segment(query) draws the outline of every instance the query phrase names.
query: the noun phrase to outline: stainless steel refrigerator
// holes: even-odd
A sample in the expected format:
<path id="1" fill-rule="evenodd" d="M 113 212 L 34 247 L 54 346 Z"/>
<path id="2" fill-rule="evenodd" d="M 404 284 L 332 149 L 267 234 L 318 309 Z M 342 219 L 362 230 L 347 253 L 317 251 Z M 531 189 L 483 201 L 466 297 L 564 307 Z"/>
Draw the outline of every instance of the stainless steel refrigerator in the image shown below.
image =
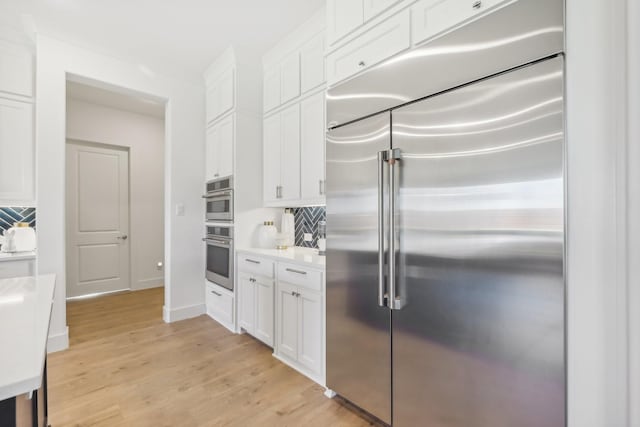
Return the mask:
<path id="1" fill-rule="evenodd" d="M 566 425 L 565 312 L 565 177 L 563 3 L 550 0 L 520 0 L 432 43 L 408 53 L 328 92 L 327 181 L 327 387 L 394 427 L 558 427 Z"/>

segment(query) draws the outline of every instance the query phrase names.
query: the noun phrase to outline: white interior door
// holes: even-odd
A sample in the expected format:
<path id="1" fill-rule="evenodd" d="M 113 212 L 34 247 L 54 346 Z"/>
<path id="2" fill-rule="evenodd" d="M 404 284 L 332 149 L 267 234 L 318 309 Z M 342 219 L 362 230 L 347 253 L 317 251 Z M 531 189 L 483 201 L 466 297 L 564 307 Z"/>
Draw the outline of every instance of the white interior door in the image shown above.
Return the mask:
<path id="1" fill-rule="evenodd" d="M 129 262 L 129 166 L 128 151 L 73 142 L 68 142 L 67 147 L 67 184 L 66 188 L 67 244 L 67 297 L 73 297 L 96 293 L 130 289 Z"/>

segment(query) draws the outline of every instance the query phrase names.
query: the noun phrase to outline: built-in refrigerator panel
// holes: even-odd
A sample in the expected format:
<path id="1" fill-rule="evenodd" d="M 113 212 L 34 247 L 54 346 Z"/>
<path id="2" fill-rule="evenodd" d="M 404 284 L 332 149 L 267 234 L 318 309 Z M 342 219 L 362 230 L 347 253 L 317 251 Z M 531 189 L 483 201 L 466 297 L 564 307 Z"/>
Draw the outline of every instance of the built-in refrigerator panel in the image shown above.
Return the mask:
<path id="1" fill-rule="evenodd" d="M 379 305 L 378 296 L 378 222 L 379 218 L 378 153 L 390 148 L 390 113 L 386 112 L 328 132 L 326 145 L 327 273 L 326 283 L 327 361 L 326 386 L 387 423 L 391 423 L 391 360 L 390 313 L 388 308 Z"/>
<path id="2" fill-rule="evenodd" d="M 565 407 L 564 158 L 563 57 L 558 56 L 403 107 L 392 112 L 392 146 L 402 154 L 397 170 L 397 297 L 400 309 L 392 311 L 393 395 L 393 426 L 484 427 L 560 427 L 565 425 Z M 328 259 L 331 272 L 337 259 Z M 342 267 L 356 273 L 353 264 Z"/>

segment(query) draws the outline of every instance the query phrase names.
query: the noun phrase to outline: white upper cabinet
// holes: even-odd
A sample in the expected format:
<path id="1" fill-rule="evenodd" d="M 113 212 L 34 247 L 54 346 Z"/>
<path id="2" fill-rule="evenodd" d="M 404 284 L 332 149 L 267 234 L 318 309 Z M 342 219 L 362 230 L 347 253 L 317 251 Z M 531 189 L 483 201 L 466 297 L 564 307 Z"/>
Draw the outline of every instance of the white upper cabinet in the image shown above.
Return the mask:
<path id="1" fill-rule="evenodd" d="M 329 86 L 367 69 L 404 50 L 410 48 L 411 44 L 410 14 L 409 10 L 405 10 L 369 30 L 359 37 L 329 54 L 327 58 L 327 75 Z"/>
<path id="2" fill-rule="evenodd" d="M 0 204 L 8 204 L 33 205 L 35 201 L 34 179 L 35 173 L 33 126 L 33 103 L 17 101 L 0 98 Z"/>
<path id="3" fill-rule="evenodd" d="M 343 37 L 359 27 L 364 23 L 364 7 L 363 0 L 327 0 L 326 6 L 327 20 L 327 38 L 329 45 L 333 45 Z"/>
<path id="4" fill-rule="evenodd" d="M 301 192 L 302 200 L 312 203 L 322 203 L 324 199 L 325 185 L 325 93 L 321 92 L 302 101 L 300 110 L 301 134 L 301 163 L 302 167 L 301 178 Z"/>
<path id="5" fill-rule="evenodd" d="M 0 92 L 4 92 L 15 95 L 20 95 L 29 97 L 33 97 L 33 55 L 27 48 L 22 46 L 0 40 Z"/>
<path id="6" fill-rule="evenodd" d="M 218 164 L 218 152 L 220 143 L 219 128 L 216 126 L 211 126 L 206 130 L 205 155 L 206 166 L 205 169 L 206 174 L 205 178 L 208 181 L 219 177 Z"/>
<path id="7" fill-rule="evenodd" d="M 473 17 L 486 11 L 501 3 L 505 3 L 505 0 L 423 0 L 416 3 L 412 8 L 412 26 L 413 40 L 414 44 L 422 42 L 429 39 L 466 21 Z"/>
<path id="8" fill-rule="evenodd" d="M 281 127 L 282 131 L 281 140 L 282 147 L 281 156 L 282 161 L 281 170 L 281 190 L 280 199 L 284 201 L 300 200 L 300 173 L 301 169 L 300 160 L 300 106 L 295 104 L 281 112 Z"/>
<path id="9" fill-rule="evenodd" d="M 369 20 L 393 6 L 399 3 L 404 0 L 364 0 L 363 4 L 364 14 L 364 20 L 365 22 Z"/>
<path id="10" fill-rule="evenodd" d="M 280 114 L 276 114 L 265 119 L 263 126 L 263 157 L 264 161 L 263 170 L 263 191 L 264 201 L 267 206 L 279 200 L 280 194 L 281 162 L 282 158 L 281 153 L 281 127 Z"/>
<path id="11" fill-rule="evenodd" d="M 235 104 L 235 68 L 229 68 L 212 81 L 207 83 L 207 94 L 206 98 L 207 114 L 207 123 L 210 123 L 233 109 Z"/>
<path id="12" fill-rule="evenodd" d="M 206 159 L 206 179 L 209 180 L 232 175 L 234 162 L 234 115 L 232 114 L 211 126 L 207 129 L 205 153 Z"/>
<path id="13" fill-rule="evenodd" d="M 296 51 L 286 57 L 280 65 L 281 71 L 281 103 L 285 103 L 296 98 L 300 95 L 300 81 L 301 77 L 300 68 L 300 53 Z"/>
<path id="14" fill-rule="evenodd" d="M 219 131 L 218 164 L 218 172 L 220 177 L 229 176 L 233 174 L 234 156 L 234 148 L 235 134 L 234 136 L 235 124 L 234 115 L 230 115 L 218 123 Z"/>
<path id="15" fill-rule="evenodd" d="M 324 61 L 325 41 L 325 37 L 324 33 L 320 33 L 301 47 L 301 92 L 305 93 L 312 89 L 320 86 L 325 83 L 325 66 Z"/>
<path id="16" fill-rule="evenodd" d="M 264 109 L 265 112 L 269 111 L 277 107 L 281 104 L 281 91 L 280 68 L 276 67 L 265 72 L 264 77 L 264 93 L 263 97 Z"/>

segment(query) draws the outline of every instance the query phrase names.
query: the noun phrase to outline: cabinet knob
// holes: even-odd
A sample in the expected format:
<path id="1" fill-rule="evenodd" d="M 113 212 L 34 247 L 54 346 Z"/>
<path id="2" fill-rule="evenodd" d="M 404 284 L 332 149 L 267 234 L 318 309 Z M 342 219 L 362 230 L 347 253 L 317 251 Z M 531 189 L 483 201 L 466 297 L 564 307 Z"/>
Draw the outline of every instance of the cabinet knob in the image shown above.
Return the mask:
<path id="1" fill-rule="evenodd" d="M 474 10 L 475 9 L 477 10 L 480 9 L 482 6 L 482 1 L 475 1 L 472 6 Z"/>
<path id="2" fill-rule="evenodd" d="M 358 64 L 359 67 L 364 67 L 366 65 L 364 61 L 360 61 Z"/>

